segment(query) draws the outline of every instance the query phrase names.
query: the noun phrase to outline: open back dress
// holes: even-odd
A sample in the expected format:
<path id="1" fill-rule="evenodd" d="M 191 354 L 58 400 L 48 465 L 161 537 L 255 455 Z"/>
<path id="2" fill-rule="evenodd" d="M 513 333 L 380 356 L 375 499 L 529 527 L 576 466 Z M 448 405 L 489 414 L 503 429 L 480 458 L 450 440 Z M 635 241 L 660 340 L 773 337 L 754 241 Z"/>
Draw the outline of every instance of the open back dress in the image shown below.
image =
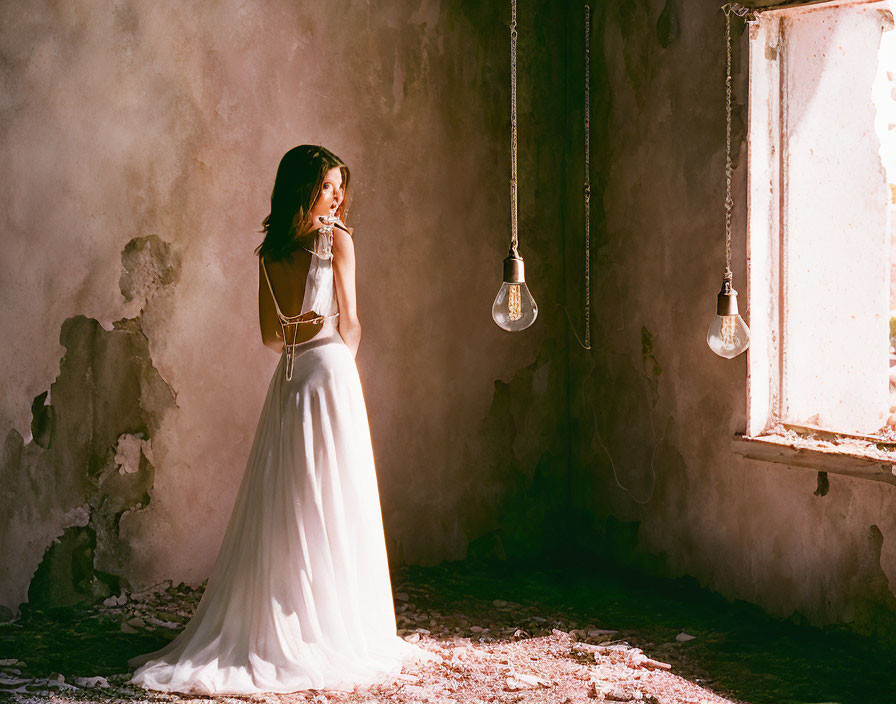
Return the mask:
<path id="1" fill-rule="evenodd" d="M 300 314 L 284 315 L 262 262 L 286 342 L 266 395 L 249 456 L 221 547 L 195 614 L 180 634 L 162 649 L 128 661 L 136 670 L 130 682 L 154 690 L 208 694 L 284 693 L 309 689 L 349 690 L 395 679 L 404 664 L 436 661 L 438 656 L 397 636 L 390 577 L 367 413 L 355 359 L 335 327 L 338 313 L 332 256 L 332 228 L 317 230 Z M 308 341 L 290 345 L 291 326 L 299 316 L 313 310 L 323 318 L 321 330 Z"/>

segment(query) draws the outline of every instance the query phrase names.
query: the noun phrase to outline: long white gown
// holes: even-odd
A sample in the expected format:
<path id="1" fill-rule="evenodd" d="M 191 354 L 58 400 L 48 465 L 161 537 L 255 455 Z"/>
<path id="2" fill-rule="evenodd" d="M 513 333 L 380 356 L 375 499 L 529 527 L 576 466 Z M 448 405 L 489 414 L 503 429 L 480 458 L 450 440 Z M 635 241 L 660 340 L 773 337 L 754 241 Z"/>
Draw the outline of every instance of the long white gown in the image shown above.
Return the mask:
<path id="1" fill-rule="evenodd" d="M 174 640 L 158 651 L 133 658 L 128 664 L 137 668 L 130 682 L 154 690 L 209 694 L 284 693 L 308 689 L 350 690 L 396 679 L 404 664 L 437 661 L 437 656 L 398 637 L 367 412 L 355 360 L 336 328 L 337 317 L 328 317 L 317 336 L 283 352 L 268 389 L 245 470 L 220 550 L 194 617 Z M 338 312 L 332 265 L 332 233 L 317 231 L 301 314 L 311 310 L 331 316 Z M 294 351 L 291 380 L 286 367 Z"/>

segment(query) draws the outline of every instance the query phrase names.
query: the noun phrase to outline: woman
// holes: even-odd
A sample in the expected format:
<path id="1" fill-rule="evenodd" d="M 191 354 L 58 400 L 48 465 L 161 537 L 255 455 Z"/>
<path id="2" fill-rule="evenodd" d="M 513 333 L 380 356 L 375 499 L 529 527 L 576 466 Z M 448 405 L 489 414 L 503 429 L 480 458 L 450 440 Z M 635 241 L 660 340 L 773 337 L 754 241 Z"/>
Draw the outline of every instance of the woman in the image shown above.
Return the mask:
<path id="1" fill-rule="evenodd" d="M 138 668 L 130 681 L 154 690 L 215 694 L 221 693 L 290 692 L 307 689 L 348 689 L 393 680 L 403 662 L 436 660 L 437 656 L 398 637 L 366 407 L 355 362 L 361 331 L 356 312 L 352 231 L 344 225 L 351 172 L 341 160 L 323 147 L 303 144 L 288 151 L 280 161 L 259 253 L 259 316 L 263 343 L 282 354 L 269 386 L 246 468 L 219 553 L 194 617 L 173 641 L 159 651 L 131 659 L 130 665 Z"/>

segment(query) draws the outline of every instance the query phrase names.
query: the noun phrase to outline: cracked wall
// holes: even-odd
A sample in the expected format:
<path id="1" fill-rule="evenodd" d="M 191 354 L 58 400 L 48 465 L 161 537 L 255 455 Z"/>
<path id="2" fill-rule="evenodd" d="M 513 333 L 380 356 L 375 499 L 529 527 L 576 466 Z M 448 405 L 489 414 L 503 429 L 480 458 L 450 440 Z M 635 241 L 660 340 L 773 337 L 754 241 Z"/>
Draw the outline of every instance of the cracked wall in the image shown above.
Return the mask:
<path id="1" fill-rule="evenodd" d="M 104 598 L 124 587 L 131 587 L 132 556 L 129 542 L 121 536 L 120 523 L 149 505 L 154 477 L 152 442 L 166 413 L 175 407 L 174 394 L 151 363 L 147 338 L 141 326 L 141 315 L 114 321 L 112 330 L 105 330 L 97 320 L 79 314 L 63 321 L 59 339 L 65 350 L 56 380 L 32 404 L 32 437 L 27 443 L 15 428 L 6 435 L 0 468 L 0 554 L 17 557 L 0 563 L 3 604 L 13 610 L 26 601 L 36 608 L 76 604 Z M 130 299 L 150 300 L 162 286 L 175 284 L 181 266 L 169 246 L 154 235 L 129 241 L 122 254 L 122 292 Z"/>
<path id="2" fill-rule="evenodd" d="M 565 5 L 521 5 L 519 50 L 520 238 L 531 289 L 540 307 L 539 321 L 525 334 L 504 333 L 489 318 L 509 240 L 509 7 L 458 0 L 416 0 L 384 6 L 349 1 L 335 13 L 320 6 L 227 2 L 193 8 L 186 24 L 179 9 L 143 0 L 127 0 L 102 9 L 54 3 L 0 4 L 0 74 L 8 108 L 1 115 L 3 255 L 0 259 L 2 317 L 0 432 L 5 439 L 3 503 L 15 509 L 1 530 L 0 602 L 13 609 L 30 596 L 37 603 L 69 603 L 129 585 L 139 589 L 169 579 L 198 585 L 207 577 L 220 543 L 277 356 L 261 344 L 257 320 L 257 246 L 279 156 L 297 143 L 323 143 L 351 164 L 356 191 L 349 219 L 355 230 L 359 313 L 365 332 L 357 360 L 368 405 L 390 560 L 427 564 L 481 553 L 490 540 L 496 555 L 541 552 L 561 501 L 566 464 L 566 371 L 557 302 L 563 299 L 564 102 L 543 97 L 562 82 L 565 57 Z"/>
<path id="3" fill-rule="evenodd" d="M 896 637 L 896 494 L 890 485 L 829 474 L 822 480 L 816 471 L 744 459 L 731 451 L 731 437 L 745 428 L 745 355 L 730 361 L 713 356 L 705 341 L 724 264 L 724 16 L 717 6 L 666 0 L 641 0 L 595 7 L 592 53 L 594 203 L 593 220 L 593 351 L 570 347 L 573 515 L 583 530 L 575 535 L 581 549 L 598 559 L 606 553 L 647 570 L 675 576 L 688 574 L 728 598 L 756 602 L 775 615 L 817 624 L 842 623 L 889 641 Z M 733 259 L 735 281 L 745 291 L 745 200 L 746 38 L 740 20 L 733 23 L 735 201 Z M 568 264 L 567 300 L 582 300 L 579 261 Z M 581 232 L 581 196 L 567 203 L 571 233 Z M 582 52 L 570 54 L 571 85 L 580 85 Z M 571 161 L 569 181 L 580 180 L 582 160 Z M 582 131 L 572 134 L 573 155 Z"/>

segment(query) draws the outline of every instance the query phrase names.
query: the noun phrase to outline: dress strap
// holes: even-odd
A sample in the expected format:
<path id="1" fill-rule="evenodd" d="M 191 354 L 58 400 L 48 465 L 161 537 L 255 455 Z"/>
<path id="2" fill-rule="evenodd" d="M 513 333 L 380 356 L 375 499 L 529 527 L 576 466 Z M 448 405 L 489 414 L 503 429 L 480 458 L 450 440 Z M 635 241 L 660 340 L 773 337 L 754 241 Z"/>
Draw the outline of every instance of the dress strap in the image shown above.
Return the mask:
<path id="1" fill-rule="evenodd" d="M 271 283 L 269 277 L 265 264 L 264 257 L 260 256 L 261 263 L 262 267 L 267 283 L 269 289 L 277 312 L 279 317 L 285 317 L 282 312 L 280 308 L 275 294 Z"/>
<path id="2" fill-rule="evenodd" d="M 285 371 L 287 380 L 291 380 L 296 352 L 296 348 L 305 343 L 297 341 L 299 324 L 321 324 L 328 320 L 339 317 L 339 311 L 326 315 L 319 315 L 313 318 L 301 319 L 302 313 L 292 316 L 288 316 L 283 314 L 280 308 L 269 277 L 263 256 L 259 255 L 260 261 L 276 310 L 281 328 L 286 358 L 286 364 Z"/>
<path id="3" fill-rule="evenodd" d="M 333 225 L 326 224 L 297 239 L 300 248 L 321 259 L 328 259 L 332 258 L 333 233 Z M 305 238 L 310 236 L 313 249 L 306 247 L 302 242 Z"/>

